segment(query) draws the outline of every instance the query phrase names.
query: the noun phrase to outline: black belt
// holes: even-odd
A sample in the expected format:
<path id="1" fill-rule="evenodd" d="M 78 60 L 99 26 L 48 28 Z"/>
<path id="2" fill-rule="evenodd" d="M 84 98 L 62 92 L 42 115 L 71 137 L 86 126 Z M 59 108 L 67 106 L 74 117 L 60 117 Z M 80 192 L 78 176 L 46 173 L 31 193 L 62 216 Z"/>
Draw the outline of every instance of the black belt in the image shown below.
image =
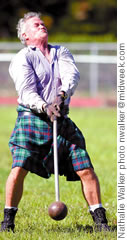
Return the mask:
<path id="1" fill-rule="evenodd" d="M 39 117 L 40 119 L 45 121 L 49 123 L 49 124 L 53 124 L 52 123 L 46 113 L 39 113 L 31 111 L 19 111 L 18 113 L 18 117 L 27 116 L 31 116 L 31 115 Z M 63 115 L 62 117 L 58 118 L 58 123 L 62 122 L 64 119 Z"/>
<path id="2" fill-rule="evenodd" d="M 19 111 L 18 113 L 18 117 L 27 116 L 31 116 L 31 115 L 39 117 L 43 120 L 46 121 L 48 120 L 49 122 L 49 119 L 46 113 L 38 113 L 30 111 Z"/>

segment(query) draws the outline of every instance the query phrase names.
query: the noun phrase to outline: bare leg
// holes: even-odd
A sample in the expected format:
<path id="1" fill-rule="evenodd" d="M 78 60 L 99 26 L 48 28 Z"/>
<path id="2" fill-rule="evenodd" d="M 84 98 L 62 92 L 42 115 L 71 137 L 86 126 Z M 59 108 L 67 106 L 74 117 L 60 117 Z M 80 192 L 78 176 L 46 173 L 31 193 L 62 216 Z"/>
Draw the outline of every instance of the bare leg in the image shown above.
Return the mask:
<path id="1" fill-rule="evenodd" d="M 77 172 L 77 173 L 81 180 L 83 194 L 89 206 L 95 205 L 101 203 L 100 188 L 99 182 L 97 177 L 93 169 L 91 168 L 87 169 L 85 169 Z M 95 231 L 110 231 L 110 229 L 108 225 L 108 220 L 107 222 L 105 210 L 103 207 L 99 207 L 94 210 L 95 211 L 90 211 L 92 217 L 95 224 Z"/>
<path id="2" fill-rule="evenodd" d="M 81 180 L 83 194 L 89 206 L 90 205 L 94 205 L 100 203 L 101 203 L 100 188 L 99 182 L 97 177 L 93 169 L 91 168 L 82 170 L 76 172 L 80 178 Z"/>
<path id="3" fill-rule="evenodd" d="M 12 169 L 6 183 L 6 206 L 11 207 L 11 206 L 16 207 L 17 207 L 22 196 L 23 190 L 23 185 L 24 179 L 28 172 L 24 169 L 20 167 L 16 167 Z"/>
<path id="4" fill-rule="evenodd" d="M 10 231 L 10 230 L 14 232 L 15 224 L 14 225 L 15 216 L 17 212 L 17 209 L 14 208 L 15 207 L 17 208 L 20 200 L 22 196 L 23 190 L 23 185 L 24 179 L 28 172 L 24 169 L 20 167 L 16 167 L 12 169 L 7 180 L 6 187 L 6 206 L 4 209 L 4 219 L 1 223 L 0 233 L 1 232 L 6 231 Z M 11 207 L 13 208 L 9 208 L 10 207 Z"/>

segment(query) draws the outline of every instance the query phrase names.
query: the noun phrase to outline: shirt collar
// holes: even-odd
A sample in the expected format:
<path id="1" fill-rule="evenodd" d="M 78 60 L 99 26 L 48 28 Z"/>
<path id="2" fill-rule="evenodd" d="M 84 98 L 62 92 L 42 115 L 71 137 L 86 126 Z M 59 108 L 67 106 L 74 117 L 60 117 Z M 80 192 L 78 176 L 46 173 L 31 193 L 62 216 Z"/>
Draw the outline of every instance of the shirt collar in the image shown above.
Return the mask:
<path id="1" fill-rule="evenodd" d="M 28 48 L 34 50 L 40 50 L 40 49 L 33 45 L 29 45 Z M 52 47 L 49 43 L 48 46 L 50 47 L 50 51 Z"/>
<path id="2" fill-rule="evenodd" d="M 48 44 L 50 48 L 51 59 L 51 63 L 55 62 L 54 61 L 54 60 L 56 53 L 56 48 L 49 44 Z M 28 48 L 29 49 L 35 51 L 40 51 L 40 49 L 33 45 L 29 45 Z"/>
<path id="3" fill-rule="evenodd" d="M 29 44 L 28 49 L 37 50 L 37 47 L 33 46 L 34 45 L 30 45 Z"/>

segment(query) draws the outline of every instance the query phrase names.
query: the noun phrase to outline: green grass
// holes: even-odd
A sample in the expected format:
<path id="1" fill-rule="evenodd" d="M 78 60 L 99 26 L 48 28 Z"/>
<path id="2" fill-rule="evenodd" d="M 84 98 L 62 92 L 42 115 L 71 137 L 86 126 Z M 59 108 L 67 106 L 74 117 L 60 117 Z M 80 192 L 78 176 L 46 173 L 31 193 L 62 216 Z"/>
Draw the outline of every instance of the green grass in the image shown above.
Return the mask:
<path id="1" fill-rule="evenodd" d="M 112 34 L 106 34 L 100 35 L 102 34 L 98 35 L 80 34 L 72 34 L 62 33 L 58 33 L 56 34 L 49 34 L 49 41 L 52 42 L 84 42 L 82 43 L 87 42 L 116 42 L 116 37 Z"/>
<path id="2" fill-rule="evenodd" d="M 81 42 L 85 43 L 83 42 L 115 42 L 117 41 L 116 36 L 113 36 L 115 35 L 111 33 L 105 34 L 91 34 L 93 35 L 87 34 L 73 34 L 69 33 L 69 34 L 65 32 L 66 33 L 62 32 L 59 32 L 55 33 L 49 33 L 49 42 L 79 42 L 79 43 Z M 10 42 L 17 41 L 17 38 L 1 38 L 0 41 L 3 42 L 4 41 L 8 42 L 8 41 Z"/>
<path id="3" fill-rule="evenodd" d="M 67 204 L 68 208 L 68 215 L 64 220 L 57 222 L 51 219 L 48 215 L 48 206 L 55 200 L 54 191 L 54 175 L 49 180 L 43 179 L 33 174 L 29 173 L 25 180 L 24 191 L 23 197 L 19 205 L 19 210 L 16 217 L 15 224 L 16 222 L 15 234 L 11 233 L 0 233 L 0 240 L 7 240 L 11 239 L 16 240 L 57 240 L 61 239 L 66 240 L 110 240 L 117 239 L 116 235 L 116 231 L 109 233 L 90 233 L 90 231 L 86 231 L 86 226 L 92 226 L 93 223 L 81 191 L 80 182 L 67 182 L 64 177 L 60 177 L 60 192 L 61 200 Z M 107 209 L 107 216 L 109 221 L 109 225 L 116 226 L 116 110 L 112 108 L 108 109 L 82 109 L 71 109 L 70 114 L 71 117 L 80 128 L 85 136 L 87 144 L 87 148 L 95 168 L 95 171 L 100 179 L 103 206 Z M 5 185 L 7 177 L 10 171 L 12 161 L 10 152 L 8 148 L 8 140 L 15 123 L 16 114 L 15 107 L 0 107 L 0 153 L 1 157 L 0 166 L 0 219 L 3 220 L 3 212 L 5 197 Z"/>

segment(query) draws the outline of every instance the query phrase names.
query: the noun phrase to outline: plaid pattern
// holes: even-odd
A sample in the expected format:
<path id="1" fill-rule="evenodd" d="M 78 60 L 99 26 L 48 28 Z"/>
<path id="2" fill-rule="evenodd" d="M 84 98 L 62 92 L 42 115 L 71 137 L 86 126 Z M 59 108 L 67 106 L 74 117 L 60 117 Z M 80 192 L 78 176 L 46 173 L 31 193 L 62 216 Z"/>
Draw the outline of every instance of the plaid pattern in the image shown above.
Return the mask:
<path id="1" fill-rule="evenodd" d="M 45 118 L 45 120 L 38 116 L 31 114 L 32 115 L 18 117 L 16 121 L 15 127 L 10 138 L 9 145 L 13 157 L 13 161 L 12 168 L 19 166 L 24 168 L 43 177 L 48 178 L 54 172 L 53 151 L 53 132 L 52 123 Z M 73 122 L 68 118 L 58 120 L 58 135 L 57 139 L 58 143 L 58 150 L 59 170 L 59 174 L 67 176 L 67 180 L 78 180 L 79 178 L 75 172 L 76 171 L 86 168 L 93 167 L 90 160 L 89 156 L 86 150 L 84 137 L 81 132 Z M 27 111 L 31 110 L 23 107 L 24 106 L 19 106 L 17 110 L 18 112 Z"/>

